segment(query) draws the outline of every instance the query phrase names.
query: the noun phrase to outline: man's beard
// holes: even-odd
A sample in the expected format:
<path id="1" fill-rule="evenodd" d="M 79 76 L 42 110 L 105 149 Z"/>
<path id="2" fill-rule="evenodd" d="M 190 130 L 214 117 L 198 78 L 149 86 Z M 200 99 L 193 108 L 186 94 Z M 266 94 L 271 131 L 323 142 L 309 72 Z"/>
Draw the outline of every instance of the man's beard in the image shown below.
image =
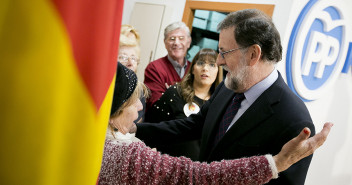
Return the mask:
<path id="1" fill-rule="evenodd" d="M 234 91 L 235 92 L 243 91 L 244 90 L 246 86 L 246 82 L 248 81 L 249 73 L 249 68 L 246 66 L 242 64 L 245 62 L 241 62 L 241 65 L 239 65 L 237 70 L 233 72 L 229 70 L 228 71 L 227 66 L 223 66 L 225 70 L 226 68 L 229 74 L 227 75 L 230 75 L 226 77 L 224 83 L 227 88 Z"/>

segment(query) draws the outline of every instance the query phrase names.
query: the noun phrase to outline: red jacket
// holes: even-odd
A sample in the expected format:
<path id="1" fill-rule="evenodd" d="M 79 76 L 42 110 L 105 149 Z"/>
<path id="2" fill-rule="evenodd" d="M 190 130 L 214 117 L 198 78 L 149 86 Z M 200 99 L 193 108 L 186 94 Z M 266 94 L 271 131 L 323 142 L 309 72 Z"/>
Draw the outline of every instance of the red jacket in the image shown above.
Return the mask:
<path id="1" fill-rule="evenodd" d="M 148 97 L 147 104 L 147 109 L 153 105 L 161 96 L 166 90 L 165 82 L 169 85 L 173 85 L 177 82 L 181 82 L 181 79 L 176 71 L 170 61 L 169 61 L 167 56 L 164 57 L 160 58 L 148 64 L 148 65 L 145 70 L 145 75 L 144 82 L 146 86 L 150 89 L 151 93 L 151 95 L 149 99 Z M 186 74 L 190 67 L 191 66 L 189 61 L 187 61 L 187 67 L 185 73 Z"/>

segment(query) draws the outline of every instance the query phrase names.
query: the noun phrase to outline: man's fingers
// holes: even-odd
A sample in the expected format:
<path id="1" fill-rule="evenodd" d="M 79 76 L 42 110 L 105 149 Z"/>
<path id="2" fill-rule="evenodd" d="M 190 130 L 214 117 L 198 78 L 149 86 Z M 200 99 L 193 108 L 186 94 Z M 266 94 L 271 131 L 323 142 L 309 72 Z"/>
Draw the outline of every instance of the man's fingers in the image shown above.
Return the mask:
<path id="1" fill-rule="evenodd" d="M 137 129 L 137 127 L 135 123 L 131 128 L 130 127 L 129 133 L 135 133 Z"/>

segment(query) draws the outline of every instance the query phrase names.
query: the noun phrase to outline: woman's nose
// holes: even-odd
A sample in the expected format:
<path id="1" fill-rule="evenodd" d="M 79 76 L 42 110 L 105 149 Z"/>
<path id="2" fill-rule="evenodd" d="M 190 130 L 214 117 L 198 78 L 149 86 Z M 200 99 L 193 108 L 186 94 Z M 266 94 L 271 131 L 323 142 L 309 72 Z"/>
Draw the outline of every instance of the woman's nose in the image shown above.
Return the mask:
<path id="1" fill-rule="evenodd" d="M 133 64 L 133 61 L 131 57 L 129 57 L 128 60 L 128 64 Z"/>

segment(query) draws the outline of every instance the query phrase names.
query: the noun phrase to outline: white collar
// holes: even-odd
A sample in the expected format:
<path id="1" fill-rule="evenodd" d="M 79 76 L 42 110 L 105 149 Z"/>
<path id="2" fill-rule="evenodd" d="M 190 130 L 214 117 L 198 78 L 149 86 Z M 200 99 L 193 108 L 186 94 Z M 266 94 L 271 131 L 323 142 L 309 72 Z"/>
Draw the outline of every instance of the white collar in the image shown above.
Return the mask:
<path id="1" fill-rule="evenodd" d="M 278 79 L 278 72 L 276 68 L 274 68 L 274 70 L 263 80 L 259 82 L 253 86 L 248 90 L 245 92 L 244 93 L 245 96 L 247 101 L 251 104 L 266 90 Z"/>
<path id="2" fill-rule="evenodd" d="M 106 139 L 109 140 L 113 141 L 126 143 L 131 144 L 129 143 L 140 141 L 139 139 L 135 137 L 135 133 L 128 133 L 124 134 L 118 131 L 113 131 L 108 127 L 106 135 Z"/>

